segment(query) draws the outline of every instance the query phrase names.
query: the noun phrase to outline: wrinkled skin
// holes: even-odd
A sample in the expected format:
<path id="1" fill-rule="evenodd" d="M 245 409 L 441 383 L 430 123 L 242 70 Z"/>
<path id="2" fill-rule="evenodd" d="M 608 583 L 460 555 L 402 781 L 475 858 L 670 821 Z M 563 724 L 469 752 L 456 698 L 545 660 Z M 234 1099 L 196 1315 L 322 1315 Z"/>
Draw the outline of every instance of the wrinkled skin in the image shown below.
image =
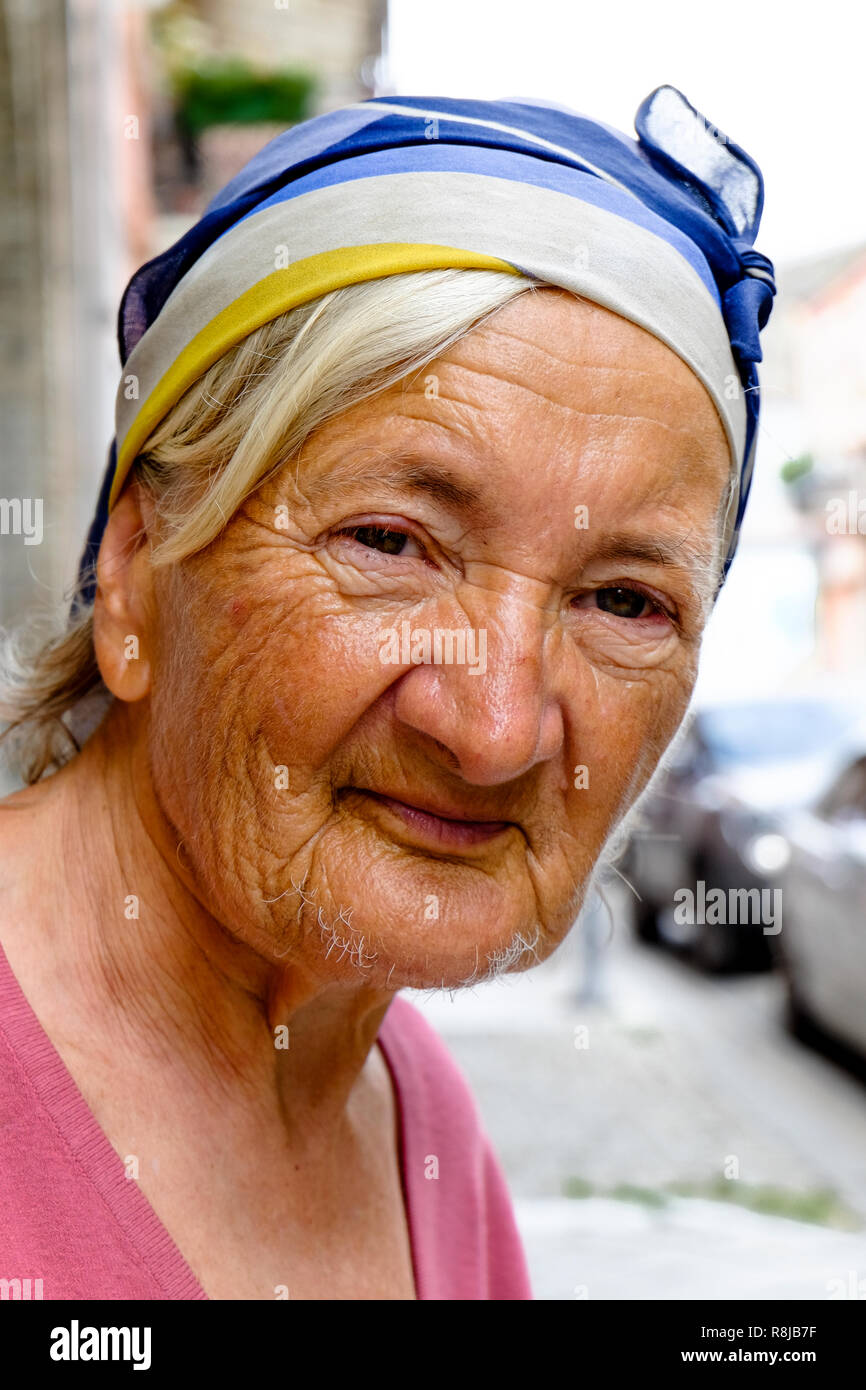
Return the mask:
<path id="1" fill-rule="evenodd" d="M 137 483 L 127 487 L 110 519 L 100 556 L 94 639 L 101 670 L 118 701 L 80 756 L 48 781 L 7 800 L 7 842 L 22 863 L 62 865 L 32 890 L 23 879 L 7 892 L 3 940 L 20 980 L 118 1145 L 134 1130 L 158 1135 L 166 1153 L 187 1120 L 200 1137 L 223 1123 L 227 1092 L 252 1098 L 261 1152 L 282 1163 L 286 1115 L 293 1135 L 322 1135 L 321 1170 L 390 1118 L 372 1043 L 394 991 L 403 986 L 455 986 L 498 965 L 525 968 L 551 954 L 575 920 L 586 879 L 610 833 L 645 784 L 686 711 L 719 564 L 718 510 L 730 467 L 724 432 L 706 389 L 675 354 L 643 330 L 602 309 L 549 289 L 519 297 L 421 373 L 319 428 L 296 459 L 249 499 L 210 548 L 178 566 L 153 571 L 141 531 L 152 512 Z M 486 670 L 455 664 L 382 664 L 382 633 L 407 621 L 414 628 L 485 631 Z M 506 823 L 473 843 L 443 842 L 367 793 L 380 793 L 461 819 Z M 168 1221 L 189 1206 L 179 1159 L 174 1201 L 169 1186 L 150 1197 Z M 186 1232 L 183 1244 L 206 1268 L 214 1229 Z M 157 1074 L 163 1099 L 143 1114 L 133 1109 L 131 1075 L 143 1096 Z M 289 1023 L 293 1045 L 274 1060 L 273 1027 Z M 121 916 L 128 894 L 140 902 L 134 930 Z M 140 640 L 137 660 L 123 656 L 130 633 Z M 422 486 L 435 468 L 449 486 Z M 413 451 L 414 484 L 400 452 Z M 271 1206 L 249 1223 L 268 1227 Z"/>

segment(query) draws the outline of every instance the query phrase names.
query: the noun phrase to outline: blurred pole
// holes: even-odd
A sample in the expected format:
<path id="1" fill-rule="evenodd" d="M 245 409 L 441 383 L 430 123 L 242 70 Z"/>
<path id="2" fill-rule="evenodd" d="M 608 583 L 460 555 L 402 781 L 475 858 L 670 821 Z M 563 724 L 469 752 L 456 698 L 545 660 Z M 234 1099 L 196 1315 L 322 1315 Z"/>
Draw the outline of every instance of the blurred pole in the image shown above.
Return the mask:
<path id="1" fill-rule="evenodd" d="M 131 88 L 130 39 L 141 49 L 145 14 L 139 7 L 106 0 L 6 0 L 0 11 L 0 117 L 5 177 L 0 229 L 0 276 L 2 452 L 0 456 L 0 497 L 43 499 L 44 530 L 41 544 L 25 545 L 20 535 L 0 535 L 0 623 L 19 620 L 31 606 L 57 599 L 72 580 L 91 514 L 113 427 L 113 406 L 118 374 L 115 320 L 119 297 L 130 270 L 132 228 L 142 238 L 147 231 L 147 199 L 133 196 L 146 182 L 149 143 L 144 94 Z"/>
<path id="2" fill-rule="evenodd" d="M 65 571 L 71 576 L 90 521 L 113 430 L 114 404 L 120 369 L 116 335 L 116 319 L 120 295 L 133 268 L 148 256 L 152 210 L 148 194 L 150 135 L 149 100 L 140 65 L 147 50 L 146 6 L 114 0 L 68 0 L 69 138 L 72 293 L 72 352 L 68 367 L 72 396 L 72 424 L 64 457 L 59 442 L 54 455 L 62 464 L 53 481 L 52 495 L 65 518 L 70 537 L 64 549 Z"/>
<path id="3" fill-rule="evenodd" d="M 70 415 L 62 351 L 69 345 L 70 239 L 67 137 L 66 13 L 63 0 L 8 0 L 0 9 L 0 142 L 2 146 L 4 199 L 0 203 L 0 435 L 0 496 L 5 499 L 49 499 L 56 470 L 57 441 Z M 46 508 L 42 546 L 27 546 L 19 534 L 0 535 L 0 621 L 6 623 L 19 615 L 32 599 L 35 573 L 43 583 L 56 584 L 60 579 L 57 552 L 51 541 L 52 509 Z"/>
<path id="4" fill-rule="evenodd" d="M 604 961 L 604 950 L 611 933 L 611 912 L 598 887 L 593 883 L 575 927 L 578 939 L 579 955 L 579 979 L 577 997 L 580 1003 L 603 1003 L 606 997 Z"/>

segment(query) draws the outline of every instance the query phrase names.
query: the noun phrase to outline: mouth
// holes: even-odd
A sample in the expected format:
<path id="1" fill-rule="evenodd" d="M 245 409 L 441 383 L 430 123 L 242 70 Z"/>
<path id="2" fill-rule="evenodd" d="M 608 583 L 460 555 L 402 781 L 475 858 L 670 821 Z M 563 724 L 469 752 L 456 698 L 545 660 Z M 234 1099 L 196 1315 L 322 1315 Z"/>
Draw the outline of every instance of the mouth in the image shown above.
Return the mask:
<path id="1" fill-rule="evenodd" d="M 395 817 L 418 838 L 440 848 L 466 848 L 487 843 L 515 827 L 513 822 L 501 820 L 473 820 L 454 808 L 433 807 L 410 803 L 366 788 L 350 787 L 347 791 L 366 799 L 384 810 L 386 814 Z"/>

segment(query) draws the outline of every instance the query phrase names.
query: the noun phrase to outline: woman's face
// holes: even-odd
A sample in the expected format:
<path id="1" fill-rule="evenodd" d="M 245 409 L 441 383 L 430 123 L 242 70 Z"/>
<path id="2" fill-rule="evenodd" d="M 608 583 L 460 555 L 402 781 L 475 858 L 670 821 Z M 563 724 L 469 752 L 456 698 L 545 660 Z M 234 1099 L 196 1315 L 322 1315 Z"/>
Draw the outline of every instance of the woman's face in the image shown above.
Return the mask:
<path id="1" fill-rule="evenodd" d="M 173 571 L 157 572 L 149 642 L 154 672 L 152 694 L 135 709 L 146 724 L 155 794 L 180 836 L 206 906 L 239 939 L 270 961 L 295 959 L 328 979 L 362 978 L 375 986 L 453 987 L 503 965 L 521 969 L 548 956 L 573 924 L 586 880 L 609 834 L 644 786 L 684 714 L 695 677 L 700 638 L 718 570 L 718 512 L 730 465 L 723 429 L 704 387 L 678 357 L 644 330 L 556 289 L 520 296 L 416 377 L 342 414 L 310 437 L 301 455 L 243 505 L 215 544 Z"/>

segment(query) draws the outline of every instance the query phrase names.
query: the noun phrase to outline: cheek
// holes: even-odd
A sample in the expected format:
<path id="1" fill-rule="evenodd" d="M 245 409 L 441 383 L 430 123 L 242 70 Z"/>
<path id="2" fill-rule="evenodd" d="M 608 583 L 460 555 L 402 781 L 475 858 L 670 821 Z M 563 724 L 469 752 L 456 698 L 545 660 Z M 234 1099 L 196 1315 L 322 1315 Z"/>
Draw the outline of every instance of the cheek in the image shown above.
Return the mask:
<path id="1" fill-rule="evenodd" d="M 570 818 L 578 837 L 581 820 L 586 831 L 587 820 L 592 822 L 595 853 L 599 852 L 604 841 L 633 804 L 651 776 L 686 712 L 694 681 L 694 670 L 655 673 L 642 679 L 625 680 L 620 677 L 598 680 L 595 685 L 595 699 L 591 709 L 586 709 L 576 731 L 576 764 L 586 772 L 575 777 L 578 785 L 570 794 Z"/>
<path id="2" fill-rule="evenodd" d="M 268 584 L 263 566 L 254 594 L 245 576 L 245 587 L 232 594 L 211 593 L 185 609 L 193 637 L 187 660 L 192 668 L 185 683 L 193 689 L 187 735 L 196 741 L 221 740 L 224 769 L 242 768 L 248 779 L 272 791 L 275 767 L 286 767 L 292 790 L 303 792 L 393 677 L 393 669 L 380 660 L 382 615 L 372 609 L 348 613 L 319 577 L 299 575 Z"/>
<path id="3" fill-rule="evenodd" d="M 393 678 L 378 657 L 380 620 L 357 615 L 332 616 L 328 621 L 318 616 L 308 622 L 297 612 L 294 621 L 270 624 L 254 647 L 257 653 L 249 667 L 248 701 L 266 745 L 276 760 L 294 770 L 300 790 L 305 776 L 310 777 L 325 765 Z"/>

